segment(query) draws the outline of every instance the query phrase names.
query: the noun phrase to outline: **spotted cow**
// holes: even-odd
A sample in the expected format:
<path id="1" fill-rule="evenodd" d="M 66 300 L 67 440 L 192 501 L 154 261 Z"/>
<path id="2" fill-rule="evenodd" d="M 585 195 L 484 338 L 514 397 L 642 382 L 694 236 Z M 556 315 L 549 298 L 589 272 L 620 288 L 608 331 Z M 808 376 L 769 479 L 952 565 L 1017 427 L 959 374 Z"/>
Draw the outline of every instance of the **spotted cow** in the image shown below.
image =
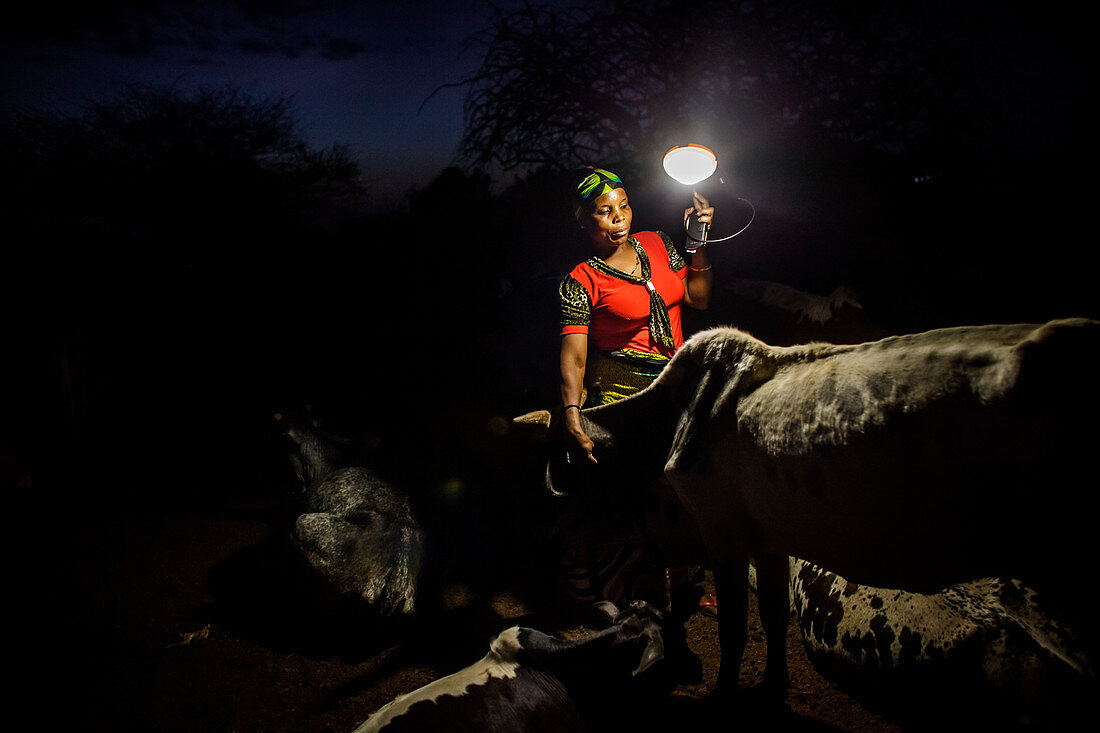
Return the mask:
<path id="1" fill-rule="evenodd" d="M 789 613 L 788 556 L 797 557 L 866 585 L 935 595 L 948 585 L 986 577 L 1010 577 L 1040 591 L 1050 604 L 1077 611 L 1089 600 L 1073 558 L 1087 556 L 1090 521 L 1080 497 L 1082 478 L 1092 471 L 1092 446 L 1100 393 L 1090 372 L 1100 356 L 1100 323 L 1080 318 L 1044 323 L 947 328 L 850 345 L 814 344 L 775 348 L 735 328 L 716 328 L 692 336 L 650 388 L 619 402 L 582 411 L 582 423 L 595 444 L 596 465 L 556 450 L 547 471 L 548 482 L 558 491 L 612 493 L 626 502 L 643 485 L 663 484 L 695 526 L 714 571 L 722 608 L 719 624 L 722 658 L 718 693 L 734 687 L 745 642 L 748 561 L 755 556 L 762 621 L 769 639 L 765 688 L 781 697 L 787 686 L 784 634 Z"/>
<path id="2" fill-rule="evenodd" d="M 1049 722 L 1079 700 L 1095 672 L 1074 629 L 1045 605 L 1039 593 L 1015 579 L 989 577 L 951 585 L 935 593 L 923 594 L 858 585 L 804 560 L 789 558 L 792 608 L 801 630 L 807 655 L 816 669 L 848 691 L 880 705 L 897 704 L 914 712 L 907 703 L 920 694 L 963 711 L 996 710 L 1004 724 Z"/>

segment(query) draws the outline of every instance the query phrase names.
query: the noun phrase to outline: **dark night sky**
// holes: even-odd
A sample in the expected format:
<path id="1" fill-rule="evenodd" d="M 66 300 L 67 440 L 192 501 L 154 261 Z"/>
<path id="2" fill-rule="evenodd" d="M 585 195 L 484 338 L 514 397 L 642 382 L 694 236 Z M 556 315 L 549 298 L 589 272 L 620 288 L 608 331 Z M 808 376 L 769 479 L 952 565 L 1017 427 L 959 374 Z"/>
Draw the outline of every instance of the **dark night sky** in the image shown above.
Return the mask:
<path id="1" fill-rule="evenodd" d="M 235 85 L 258 96 L 289 95 L 307 140 L 317 146 L 346 144 L 360 160 L 370 202 L 380 207 L 401 202 L 411 187 L 423 187 L 455 158 L 462 131 L 463 88 L 438 88 L 459 81 L 479 65 L 478 51 L 466 42 L 489 23 L 491 8 L 484 0 L 435 0 L 413 4 L 339 0 L 112 0 L 71 9 L 47 2 L 11 12 L 0 29 L 3 70 L 0 109 L 18 105 L 74 110 L 87 100 L 106 100 L 128 83 L 176 84 L 181 87 Z M 1091 72 L 1083 68 L 1085 29 L 1069 11 L 1059 14 L 1027 6 L 973 0 L 969 16 L 1004 19 L 996 28 L 1009 28 L 1012 53 L 998 85 L 997 105 L 1008 113 L 993 119 L 1010 133 L 1009 153 L 992 172 L 975 172 L 907 222 L 894 215 L 884 223 L 931 255 L 921 266 L 976 271 L 1014 298 L 1031 286 L 991 272 L 991 263 L 1012 275 L 1043 280 L 1044 290 L 1082 291 L 1079 228 L 1088 221 L 1087 188 L 1078 183 L 1094 153 L 1084 143 L 1083 101 L 1088 97 Z M 770 202 L 761 190 L 752 190 L 754 201 L 772 206 L 732 251 L 765 261 L 764 277 L 828 290 L 851 275 L 840 252 L 817 256 L 816 236 L 838 249 L 866 230 L 874 212 L 824 175 L 810 181 L 801 167 L 783 166 L 763 155 L 765 183 L 784 183 Z M 797 241 L 815 257 L 796 250 L 784 258 L 764 233 L 789 210 L 802 213 L 805 231 L 778 235 L 785 246 Z M 820 276 L 799 276 L 794 264 L 811 271 L 822 261 L 840 263 Z M 846 227 L 843 236 L 823 229 L 818 214 L 828 215 Z M 787 193 L 795 184 L 803 186 L 804 200 L 826 202 L 811 210 Z M 1043 269 L 1012 252 L 1034 252 L 1041 245 Z M 930 3 L 952 16 L 950 3 Z M 976 192 L 985 195 L 985 208 L 978 208 Z M 496 3 L 507 10 L 523 0 Z"/>
<path id="2" fill-rule="evenodd" d="M 458 81 L 478 65 L 477 51 L 465 47 L 470 36 L 486 26 L 490 10 L 482 0 L 451 0 L 411 4 L 329 0 L 319 2 L 204 0 L 114 0 L 73 10 L 45 2 L 6 18 L 0 36 L 3 71 L 0 104 L 71 111 L 87 100 L 104 101 L 128 83 L 192 86 L 232 84 L 258 96 L 290 95 L 307 140 L 319 147 L 337 143 L 349 146 L 361 161 L 371 200 L 380 206 L 400 200 L 411 186 L 422 186 L 453 160 L 462 130 L 462 88 L 447 88 L 432 96 L 437 87 Z"/>
<path id="3" fill-rule="evenodd" d="M 73 110 L 87 99 L 105 100 L 127 83 L 177 84 L 181 87 L 233 84 L 257 95 L 291 95 L 307 141 L 322 146 L 337 143 L 348 145 L 363 163 L 364 176 L 373 202 L 383 205 L 401 200 L 411 186 L 421 186 L 453 160 L 462 130 L 463 87 L 441 88 L 473 72 L 480 60 L 477 48 L 468 46 L 469 37 L 487 26 L 492 8 L 483 0 L 433 0 L 413 4 L 347 0 L 112 0 L 73 9 L 46 2 L 8 13 L 0 32 L 3 74 L 0 84 L 0 108 L 16 105 Z M 1018 131 L 1025 157 L 1065 154 L 1067 90 L 1075 96 L 1088 82 L 1076 63 L 1082 38 L 1072 18 L 978 0 L 966 5 L 1016 19 L 1018 54 L 1011 67 L 1003 69 L 1010 95 L 1022 94 L 1005 107 L 1028 123 Z M 495 3 L 505 9 L 521 5 L 521 0 Z"/>

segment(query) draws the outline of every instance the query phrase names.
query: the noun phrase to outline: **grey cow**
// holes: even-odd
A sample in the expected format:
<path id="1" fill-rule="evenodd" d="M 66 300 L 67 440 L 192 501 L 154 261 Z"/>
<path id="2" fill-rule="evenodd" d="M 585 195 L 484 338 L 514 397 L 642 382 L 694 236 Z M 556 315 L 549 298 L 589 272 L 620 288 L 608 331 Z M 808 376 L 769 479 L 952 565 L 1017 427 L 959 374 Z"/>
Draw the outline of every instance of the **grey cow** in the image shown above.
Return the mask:
<path id="1" fill-rule="evenodd" d="M 778 695 L 786 691 L 785 627 L 789 615 L 788 556 L 799 557 L 866 585 L 933 594 L 951 584 L 998 576 L 1018 578 L 1060 607 L 1080 610 L 1089 600 L 1073 558 L 1087 556 L 1089 524 L 1076 493 L 1083 475 L 1088 475 L 1100 395 L 1091 371 L 1100 354 L 1100 322 L 1072 319 L 1048 323 L 949 328 L 852 345 L 770 346 L 734 328 L 713 329 L 691 337 L 652 386 L 631 398 L 582 412 L 599 464 L 553 460 L 547 474 L 555 489 L 612 491 L 628 497 L 630 486 L 663 484 L 697 527 L 718 584 L 723 662 L 718 691 L 734 686 L 745 641 L 746 570 L 750 556 L 756 558 L 762 616 L 769 641 L 766 686 Z"/>

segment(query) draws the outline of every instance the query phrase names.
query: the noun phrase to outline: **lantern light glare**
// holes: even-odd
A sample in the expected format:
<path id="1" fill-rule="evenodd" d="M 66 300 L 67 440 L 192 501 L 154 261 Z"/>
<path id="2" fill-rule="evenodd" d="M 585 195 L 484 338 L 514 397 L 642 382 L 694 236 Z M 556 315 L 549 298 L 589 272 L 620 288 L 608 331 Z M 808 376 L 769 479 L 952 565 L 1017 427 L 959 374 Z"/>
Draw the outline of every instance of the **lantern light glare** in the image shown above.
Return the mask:
<path id="1" fill-rule="evenodd" d="M 692 185 L 704 180 L 714 173 L 717 168 L 717 162 L 715 154 L 704 146 L 692 143 L 687 145 L 674 147 L 665 154 L 663 161 L 663 166 L 666 173 L 681 184 Z"/>

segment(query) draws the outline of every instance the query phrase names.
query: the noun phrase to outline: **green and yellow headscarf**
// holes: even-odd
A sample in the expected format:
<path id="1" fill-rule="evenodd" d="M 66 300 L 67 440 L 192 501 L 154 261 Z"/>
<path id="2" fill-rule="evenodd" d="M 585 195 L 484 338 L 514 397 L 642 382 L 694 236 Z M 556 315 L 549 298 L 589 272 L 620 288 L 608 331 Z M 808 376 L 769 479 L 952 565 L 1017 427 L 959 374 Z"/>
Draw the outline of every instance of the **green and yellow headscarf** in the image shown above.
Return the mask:
<path id="1" fill-rule="evenodd" d="M 588 208 L 595 199 L 607 192 L 624 187 L 619 176 L 607 170 L 588 166 L 587 173 L 578 184 L 574 193 L 574 213 L 577 217 Z"/>

